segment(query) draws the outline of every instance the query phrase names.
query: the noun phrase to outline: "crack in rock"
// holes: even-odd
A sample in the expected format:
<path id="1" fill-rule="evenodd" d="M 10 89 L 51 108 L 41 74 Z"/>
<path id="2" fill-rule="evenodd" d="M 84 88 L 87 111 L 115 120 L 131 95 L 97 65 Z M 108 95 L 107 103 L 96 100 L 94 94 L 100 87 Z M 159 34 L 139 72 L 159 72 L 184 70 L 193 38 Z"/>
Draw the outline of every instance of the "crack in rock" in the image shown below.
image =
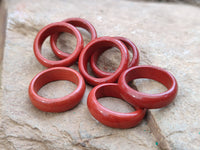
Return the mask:
<path id="1" fill-rule="evenodd" d="M 71 144 L 73 147 L 77 147 L 84 150 L 102 150 L 104 149 L 100 149 L 90 144 L 90 140 L 98 139 L 106 137 L 112 136 L 115 134 L 111 134 L 99 136 L 93 138 L 87 139 L 82 139 L 80 132 L 80 123 L 79 126 L 78 132 L 80 140 L 73 139 L 70 133 L 66 131 L 59 131 L 57 127 L 54 126 L 58 132 L 62 135 L 62 137 L 66 138 L 67 136 L 67 139 Z M 63 136 L 64 135 L 66 136 Z"/>
<path id="2" fill-rule="evenodd" d="M 171 136 L 175 134 L 184 133 L 184 131 L 176 131 L 172 132 L 165 137 L 167 137 Z"/>
<path id="3" fill-rule="evenodd" d="M 147 123 L 150 129 L 154 136 L 158 141 L 159 145 L 158 146 L 163 150 L 171 150 L 171 148 L 168 141 L 167 142 L 166 136 L 164 136 L 160 128 L 155 120 L 154 116 L 152 115 L 151 111 L 148 110 L 147 114 L 148 112 L 147 119 Z"/>
<path id="4" fill-rule="evenodd" d="M 21 142 L 27 141 L 30 143 L 35 143 L 42 145 L 43 148 L 44 146 L 44 149 L 48 149 L 46 143 L 49 142 L 43 139 L 42 139 L 41 135 L 42 135 L 41 131 L 37 128 L 25 123 L 22 124 L 8 117 L 5 117 L 4 121 L 1 122 L 1 128 L 0 132 L 2 136 L 3 135 L 0 139 L 1 140 L 3 141 L 5 149 L 7 146 L 9 150 L 10 149 L 17 149 L 15 146 L 14 142 L 18 141 L 18 142 L 22 141 Z M 29 134 L 23 134 L 25 133 L 31 133 Z"/>

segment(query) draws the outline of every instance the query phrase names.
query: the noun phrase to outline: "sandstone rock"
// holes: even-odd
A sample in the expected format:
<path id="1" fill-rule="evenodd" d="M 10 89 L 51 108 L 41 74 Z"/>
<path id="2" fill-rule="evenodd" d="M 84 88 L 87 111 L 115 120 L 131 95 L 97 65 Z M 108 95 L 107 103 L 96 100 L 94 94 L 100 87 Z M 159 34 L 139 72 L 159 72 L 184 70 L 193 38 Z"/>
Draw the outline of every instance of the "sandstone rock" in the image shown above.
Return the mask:
<path id="1" fill-rule="evenodd" d="M 195 149 L 199 149 L 200 145 L 199 137 L 200 125 L 199 127 L 200 121 L 199 116 L 200 112 L 199 108 L 200 104 L 198 99 L 199 95 L 200 71 L 199 73 L 200 65 L 200 58 L 199 60 L 200 52 L 199 45 L 200 43 L 199 34 L 200 13 L 198 8 L 192 7 L 181 7 L 176 6 L 176 9 L 170 12 L 162 11 L 159 12 L 157 17 L 162 15 L 162 19 L 157 18 L 156 24 L 150 23 L 148 25 L 144 25 L 144 28 L 148 27 L 149 30 L 151 25 L 151 30 L 154 36 L 150 43 L 143 43 L 143 46 L 146 51 L 146 55 L 150 56 L 151 64 L 160 66 L 164 68 L 173 73 L 177 80 L 179 85 L 179 90 L 178 95 L 174 102 L 166 108 L 155 110 L 150 110 L 156 122 L 161 130 L 161 133 L 171 145 L 172 149 L 179 149 L 184 150 Z M 136 83 L 137 88 L 141 91 L 145 92 L 155 86 L 155 84 L 150 84 L 151 80 L 150 83 L 146 84 L 139 82 Z M 164 90 L 163 88 L 158 89 L 151 92 L 160 92 Z M 148 20 L 146 22 L 150 22 L 153 20 Z M 168 10 L 168 6 L 164 10 Z M 148 39 L 143 39 L 144 42 Z M 182 16 L 189 16 L 186 18 Z"/>
<path id="2" fill-rule="evenodd" d="M 156 145 L 163 149 L 180 149 L 182 150 L 199 149 L 200 145 L 200 121 L 199 116 L 200 112 L 199 108 L 200 68 L 200 52 L 199 48 L 200 42 L 200 9 L 190 6 L 180 5 L 149 3 L 138 3 L 130 1 L 116 1 L 112 0 L 100 1 L 101 0 L 94 1 L 90 0 L 82 1 L 74 0 L 64 1 L 60 0 L 55 2 L 48 0 L 41 1 L 37 0 L 33 1 L 35 2 L 22 0 L 16 1 L 8 1 L 8 20 L 7 24 L 2 75 L 2 89 L 3 93 L 1 107 L 0 149 L 114 149 L 158 149 Z M 159 66 L 171 72 L 177 79 L 179 86 L 179 92 L 177 97 L 173 103 L 167 107 L 161 109 L 149 111 L 148 120 L 148 127 L 145 121 L 134 129 L 122 130 L 108 128 L 94 120 L 89 113 L 86 105 L 87 95 L 92 87 L 88 86 L 81 103 L 75 109 L 62 113 L 44 113 L 35 108 L 30 102 L 27 91 L 30 80 L 39 72 L 45 69 L 35 58 L 32 48 L 34 38 L 38 31 L 44 26 L 52 22 L 59 21 L 71 17 L 81 17 L 90 21 L 95 27 L 99 36 L 125 36 L 134 42 L 137 46 L 140 52 L 140 64 Z M 41 89 L 39 94 L 43 96 L 55 97 L 70 93 L 76 87 L 71 83 L 63 81 L 51 83 Z M 103 54 L 97 64 L 104 69 L 112 70 L 118 66 L 120 55 L 115 51 L 106 51 L 110 55 Z M 161 92 L 167 89 L 163 86 L 150 80 L 136 80 L 134 83 L 139 91 L 151 93 Z M 117 111 L 128 112 L 133 110 L 129 105 L 121 101 L 115 103 L 111 99 L 105 98 L 106 99 L 100 100 L 102 104 Z M 64 34 L 59 43 L 59 47 L 73 49 L 75 44 L 72 36 Z M 47 40 L 43 47 L 44 55 L 49 58 L 56 59 L 50 50 L 48 40 Z M 149 127 L 157 139 L 155 141 L 150 133 Z M 66 37 L 70 39 L 66 46 L 64 43 Z M 111 68 L 106 68 L 109 62 L 113 62 Z M 90 38 L 85 34 L 86 42 Z M 78 70 L 77 65 L 72 68 Z"/>
<path id="3" fill-rule="evenodd" d="M 44 26 L 52 22 L 60 21 L 66 18 L 73 17 L 82 17 L 87 19 L 97 27 L 104 23 L 100 20 L 107 16 L 106 10 L 103 6 L 114 2 L 112 1 L 102 2 L 100 1 L 59 1 L 53 2 L 49 0 L 41 1 L 29 1 L 22 0 L 18 1 L 8 1 L 8 14 L 3 64 L 2 77 L 2 89 L 3 93 L 1 107 L 0 149 L 17 149 L 21 150 L 32 149 L 64 149 L 68 150 L 91 149 L 109 149 L 113 150 L 118 149 L 156 149 L 155 140 L 151 134 L 149 129 L 145 121 L 135 128 L 126 130 L 112 129 L 101 124 L 91 117 L 86 104 L 87 96 L 92 87 L 88 86 L 85 94 L 80 104 L 72 110 L 62 113 L 47 113 L 40 111 L 33 106 L 30 101 L 28 95 L 28 86 L 32 78 L 39 72 L 47 68 L 39 64 L 34 55 L 32 47 L 34 38 L 39 30 Z M 70 82 L 60 81 L 59 82 L 51 83 L 42 88 L 39 93 L 42 96 L 51 98 L 65 95 L 71 92 L 76 86 Z M 103 103 L 108 106 L 113 105 L 119 111 L 133 111 L 132 107 L 126 103 L 118 100 L 118 103 L 113 104 L 113 102 Z M 44 55 L 52 60 L 57 58 L 51 53 L 48 40 L 47 40 L 43 47 Z M 67 46 L 70 50 L 75 44 L 75 40 L 70 35 L 63 35 L 59 47 L 64 48 L 66 44 L 62 41 L 65 36 L 69 37 L 69 46 L 67 42 Z M 107 32 L 106 28 L 100 28 L 97 28 L 99 35 L 103 35 Z M 107 24 L 109 26 L 113 26 L 113 22 Z M 71 67 L 78 70 L 77 65 Z M 111 28 L 110 30 L 108 34 L 112 33 Z M 86 41 L 90 38 L 86 36 Z M 107 101 L 105 99 L 100 101 Z M 128 6 L 126 3 L 124 6 Z"/>

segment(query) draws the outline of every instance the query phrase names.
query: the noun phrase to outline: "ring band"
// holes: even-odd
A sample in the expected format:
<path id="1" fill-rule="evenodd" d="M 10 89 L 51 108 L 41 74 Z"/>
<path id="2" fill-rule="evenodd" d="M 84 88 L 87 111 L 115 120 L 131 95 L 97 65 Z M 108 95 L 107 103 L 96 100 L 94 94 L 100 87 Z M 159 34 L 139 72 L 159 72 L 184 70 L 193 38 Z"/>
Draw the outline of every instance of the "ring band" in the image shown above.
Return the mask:
<path id="1" fill-rule="evenodd" d="M 128 68 L 138 65 L 139 61 L 139 53 L 137 48 L 133 42 L 126 38 L 122 37 L 113 37 L 121 41 L 125 44 L 127 48 L 130 47 L 130 51 L 131 51 L 133 55 L 132 59 L 129 64 Z M 97 77 L 104 77 L 109 76 L 113 73 L 109 72 L 105 72 L 101 70 L 96 66 L 96 62 L 98 61 L 98 57 L 105 51 L 109 49 L 111 47 L 108 47 L 101 51 L 96 51 L 91 57 L 90 63 L 91 67 L 92 70 Z"/>
<path id="2" fill-rule="evenodd" d="M 68 23 L 76 27 L 80 27 L 86 29 L 91 35 L 91 40 L 95 40 L 93 39 L 97 38 L 97 34 L 95 29 L 93 25 L 91 23 L 84 19 L 80 18 L 71 18 L 61 21 L 67 23 Z M 58 38 L 60 34 L 61 33 L 56 33 L 52 35 L 50 39 L 50 43 L 53 51 L 55 55 L 61 59 L 63 59 L 70 56 L 70 54 L 62 51 L 61 50 L 57 48 L 56 43 Z"/>
<path id="3" fill-rule="evenodd" d="M 86 45 L 86 46 L 82 51 L 79 57 L 79 61 L 78 66 L 79 66 L 79 70 L 82 75 L 89 84 L 94 86 L 102 83 L 115 82 L 123 71 L 127 69 L 128 65 L 128 60 L 129 56 L 127 48 L 122 42 L 114 38 L 110 37 L 99 37 L 101 38 L 97 38 Z M 107 77 L 99 78 L 93 77 L 87 73 L 87 64 L 92 54 L 97 50 L 102 50 L 102 47 L 118 47 L 121 53 L 121 61 L 119 66 L 117 70 L 111 75 Z"/>
<path id="4" fill-rule="evenodd" d="M 85 89 L 85 84 L 84 80 L 80 74 L 76 71 L 70 68 L 64 67 L 53 67 L 55 68 L 50 68 L 43 71 L 38 74 L 34 77 L 30 83 L 29 88 L 29 96 L 31 101 L 34 106 L 43 111 L 48 112 L 61 112 L 74 108 L 81 100 L 83 96 Z M 41 87 L 52 81 L 56 81 L 59 80 L 67 80 L 72 82 L 76 84 L 77 86 L 76 90 L 71 93 L 70 94 L 60 98 L 49 99 L 39 96 L 37 93 Z"/>
<path id="5" fill-rule="evenodd" d="M 80 53 L 83 48 L 83 40 L 82 36 L 78 30 L 73 26 L 69 24 L 62 22 L 55 22 L 57 23 L 53 23 L 46 26 L 39 31 L 34 41 L 34 45 L 33 50 L 34 48 L 34 53 L 39 62 L 43 65 L 47 67 L 52 67 L 67 66 L 71 66 L 78 58 Z M 58 32 L 68 32 L 74 35 L 77 39 L 77 43 L 76 48 L 72 54 L 68 57 L 62 60 L 55 61 L 49 60 L 42 56 L 41 52 L 41 48 L 44 41 L 48 36 Z"/>
<path id="6" fill-rule="evenodd" d="M 160 108 L 169 105 L 173 100 L 176 96 L 178 89 L 178 87 L 176 79 L 168 72 L 158 67 L 152 66 L 137 66 L 128 69 L 121 74 L 118 81 L 121 93 L 123 98 L 127 99 L 128 102 L 134 106 L 139 106 L 140 108 L 144 108 L 151 109 Z M 131 80 L 137 79 L 140 78 L 146 78 L 158 81 L 168 88 L 168 90 L 162 93 L 156 94 L 150 94 L 142 93 L 131 88 L 128 84 Z"/>
<path id="7" fill-rule="evenodd" d="M 135 107 L 136 111 L 129 113 L 123 113 L 112 111 L 104 107 L 99 103 L 97 99 L 103 97 L 114 97 L 118 98 L 123 99 L 119 91 L 119 85 L 115 83 L 104 83 L 106 84 L 101 84 L 93 88 L 90 93 L 89 93 L 87 102 L 88 108 L 93 117 L 103 124 L 110 127 L 115 128 L 130 128 L 135 126 L 141 122 L 145 115 L 146 111 L 146 109 L 136 108 Z M 127 100 L 125 99 L 124 99 L 125 101 Z"/>

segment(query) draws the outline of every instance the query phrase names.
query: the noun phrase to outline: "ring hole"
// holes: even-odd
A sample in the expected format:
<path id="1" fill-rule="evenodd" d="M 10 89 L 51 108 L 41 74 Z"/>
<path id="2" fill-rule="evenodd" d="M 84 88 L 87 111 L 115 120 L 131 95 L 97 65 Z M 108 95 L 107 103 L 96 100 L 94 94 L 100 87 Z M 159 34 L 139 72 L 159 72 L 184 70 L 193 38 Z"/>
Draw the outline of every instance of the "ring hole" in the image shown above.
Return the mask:
<path id="1" fill-rule="evenodd" d="M 77 28 L 80 32 L 83 38 L 84 42 L 84 48 L 91 40 L 91 35 L 86 29 L 79 27 L 77 27 Z"/>
<path id="2" fill-rule="evenodd" d="M 126 45 L 128 49 L 129 57 L 129 63 L 130 63 L 133 57 L 133 53 L 130 46 L 128 45 Z"/>
<path id="3" fill-rule="evenodd" d="M 59 49 L 63 52 L 71 54 L 75 50 L 77 43 L 76 37 L 72 34 L 70 33 L 64 32 L 63 34 L 62 32 L 58 38 L 57 43 L 58 50 Z"/>
<path id="4" fill-rule="evenodd" d="M 68 95 L 74 91 L 77 87 L 77 85 L 72 82 L 65 80 L 59 80 L 57 81 L 51 82 L 45 85 L 38 91 L 38 95 L 45 98 L 51 99 L 64 97 L 64 96 Z"/>
<path id="5" fill-rule="evenodd" d="M 136 80 L 131 81 L 128 83 L 131 88 L 132 86 L 132 89 L 134 84 L 137 87 L 135 88 L 133 88 L 140 92 L 148 94 L 155 94 L 162 93 L 168 90 L 167 89 L 162 83 L 161 85 L 161 83 L 151 79 L 134 79 Z"/>
<path id="6" fill-rule="evenodd" d="M 109 49 L 102 53 L 99 57 L 97 61 L 97 67 L 101 70 L 107 72 L 115 72 L 115 70 L 119 67 L 121 58 L 121 53 L 119 49 L 115 47 L 113 47 Z"/>
<path id="7" fill-rule="evenodd" d="M 55 60 L 53 61 L 59 60 L 55 55 L 52 50 L 50 44 L 50 37 L 47 37 L 44 42 L 41 48 L 41 52 L 42 56 L 49 60 Z"/>
<path id="8" fill-rule="evenodd" d="M 132 106 L 125 101 L 122 100 L 122 99 L 111 97 L 103 97 L 98 99 L 99 103 L 110 110 L 117 112 L 126 113 L 134 112 L 135 110 Z"/>

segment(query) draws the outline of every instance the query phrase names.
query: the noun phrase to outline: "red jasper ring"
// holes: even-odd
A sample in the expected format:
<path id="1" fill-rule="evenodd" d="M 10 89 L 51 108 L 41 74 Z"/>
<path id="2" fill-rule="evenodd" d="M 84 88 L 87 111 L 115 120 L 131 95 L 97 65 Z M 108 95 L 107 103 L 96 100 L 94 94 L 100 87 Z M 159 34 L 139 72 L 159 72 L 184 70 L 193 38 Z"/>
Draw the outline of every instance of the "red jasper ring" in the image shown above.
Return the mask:
<path id="1" fill-rule="evenodd" d="M 128 68 L 138 65 L 139 61 L 139 53 L 137 48 L 133 42 L 126 38 L 122 37 L 113 37 L 123 42 L 127 47 L 128 49 L 130 46 L 130 52 L 131 50 L 133 55 L 132 59 L 129 64 Z M 107 72 L 105 72 L 101 70 L 96 66 L 96 61 L 97 63 L 98 58 L 102 53 L 110 48 L 111 47 L 108 47 L 101 51 L 96 51 L 91 57 L 90 63 L 92 70 L 97 77 L 104 77 L 109 76 L 113 73 Z"/>
<path id="2" fill-rule="evenodd" d="M 48 112 L 61 112 L 74 108 L 81 100 L 84 94 L 85 88 L 85 84 L 84 80 L 80 74 L 76 71 L 70 68 L 64 67 L 53 67 L 55 68 L 50 68 L 43 71 L 38 74 L 34 77 L 30 83 L 29 88 L 29 96 L 31 101 L 34 106 L 43 111 Z M 53 81 L 57 81 L 58 80 L 67 80 L 72 82 L 76 84 L 77 86 L 76 90 L 69 94 L 61 98 L 49 99 L 39 96 L 37 93 L 41 87 L 48 83 Z"/>
<path id="3" fill-rule="evenodd" d="M 83 40 L 82 36 L 78 30 L 72 25 L 62 22 L 55 22 L 57 23 L 53 23 L 46 26 L 39 31 L 35 39 L 33 49 L 34 49 L 34 53 L 39 62 L 43 65 L 47 67 L 52 67 L 67 66 L 71 66 L 78 58 L 81 51 L 83 47 Z M 77 40 L 77 43 L 76 48 L 72 54 L 68 57 L 62 60 L 55 61 L 49 60 L 43 57 L 41 53 L 41 48 L 44 41 L 48 36 L 58 32 L 68 32 L 76 36 Z"/>
<path id="4" fill-rule="evenodd" d="M 127 101 L 132 105 L 137 106 L 141 108 L 146 108 L 150 109 L 159 108 L 166 106 L 171 103 L 176 96 L 178 88 L 177 82 L 175 78 L 168 72 L 158 67 L 152 66 L 137 66 L 128 69 L 121 74 L 118 81 L 121 93 L 123 98 L 128 100 Z M 142 93 L 131 88 L 128 84 L 131 80 L 137 79 L 139 78 L 146 78 L 155 80 L 161 83 L 168 88 L 168 90 L 162 93 L 156 94 L 150 94 Z"/>
<path id="5" fill-rule="evenodd" d="M 103 97 L 114 97 L 118 98 L 123 99 L 120 93 L 120 92 L 118 84 L 114 83 L 104 83 L 106 84 L 101 84 L 93 88 L 90 92 L 88 96 L 87 102 L 88 108 L 93 117 L 103 124 L 110 127 L 115 128 L 130 128 L 135 126 L 141 122 L 145 115 L 146 109 L 141 109 L 137 107 L 136 108 L 135 107 L 136 111 L 129 113 L 125 113 L 115 112 L 108 109 L 104 107 L 99 103 L 97 99 Z M 125 99 L 123 100 L 127 101 L 127 99 Z"/>
<path id="6" fill-rule="evenodd" d="M 91 40 L 95 40 L 93 39 L 97 38 L 97 34 L 95 29 L 91 23 L 84 19 L 80 18 L 70 18 L 62 21 L 62 22 L 68 23 L 76 27 L 81 27 L 87 30 L 91 35 Z M 58 49 L 56 45 L 57 40 L 60 34 L 61 33 L 56 33 L 52 35 L 50 39 L 50 42 L 52 49 L 56 56 L 57 56 L 62 59 L 63 59 L 70 56 L 70 54 L 68 53 L 66 53 Z"/>
<path id="7" fill-rule="evenodd" d="M 115 82 L 123 71 L 127 69 L 129 56 L 127 48 L 122 42 L 114 38 L 110 37 L 101 37 L 94 40 L 87 44 L 85 48 L 82 51 L 79 57 L 79 64 L 78 62 L 79 70 L 80 72 L 88 83 L 94 86 L 102 83 Z M 111 75 L 107 77 L 99 78 L 93 77 L 87 73 L 87 63 L 91 56 L 95 51 L 102 50 L 103 47 L 118 47 L 121 53 L 121 62 L 117 70 Z"/>

